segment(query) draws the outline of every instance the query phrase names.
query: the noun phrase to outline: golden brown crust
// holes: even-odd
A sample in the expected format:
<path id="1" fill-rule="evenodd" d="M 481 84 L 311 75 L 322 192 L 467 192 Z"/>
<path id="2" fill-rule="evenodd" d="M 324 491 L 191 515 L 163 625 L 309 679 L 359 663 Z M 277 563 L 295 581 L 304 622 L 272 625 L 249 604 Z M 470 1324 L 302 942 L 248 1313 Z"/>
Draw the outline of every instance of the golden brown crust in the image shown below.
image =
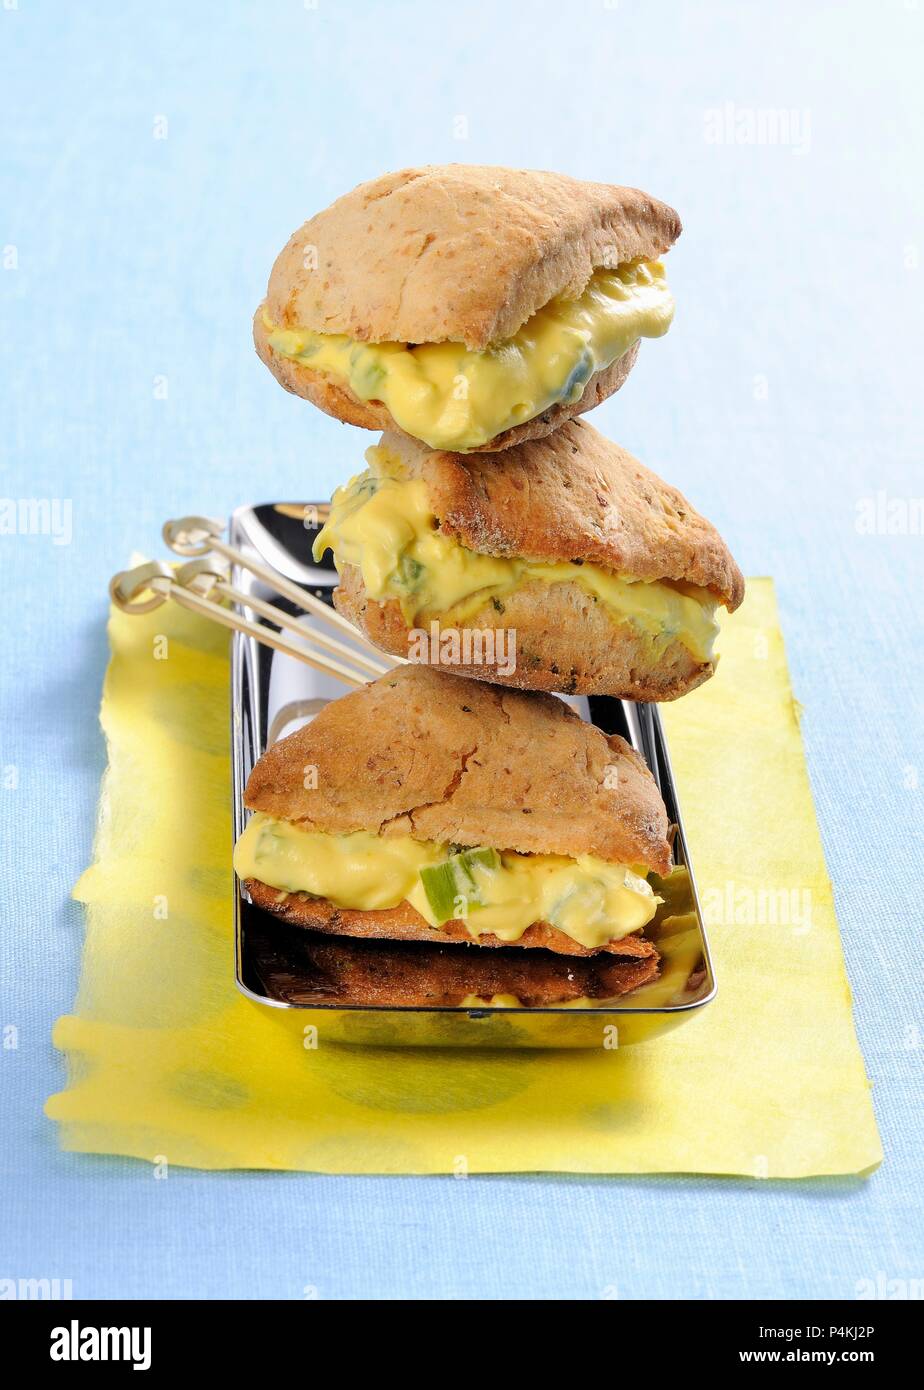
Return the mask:
<path id="1" fill-rule="evenodd" d="M 577 560 L 597 564 L 620 575 L 650 581 L 668 580 L 708 589 L 733 612 L 744 596 L 744 578 L 720 535 L 681 493 L 584 420 L 565 423 L 548 436 L 506 451 L 501 459 L 488 459 L 430 449 L 405 437 L 386 435 L 381 442 L 402 458 L 411 476 L 424 477 L 432 510 L 442 529 L 475 552 L 551 562 Z"/>
<path id="2" fill-rule="evenodd" d="M 590 854 L 615 863 L 642 865 L 663 875 L 670 863 L 667 816 L 659 791 L 642 759 L 618 736 L 608 738 L 553 696 L 523 694 L 428 667 L 404 666 L 325 707 L 310 724 L 270 748 L 253 768 L 245 793 L 245 806 L 306 827 L 339 834 L 360 830 L 463 845 L 486 845 L 528 853 Z"/>
<path id="3" fill-rule="evenodd" d="M 292 924 L 335 935 L 438 944 L 466 944 L 492 948 L 515 945 L 521 948 L 540 948 L 564 955 L 584 957 L 605 953 L 640 959 L 659 958 L 655 946 L 647 938 L 634 933 L 596 948 L 585 948 L 549 923 L 532 924 L 515 943 L 505 942 L 489 932 L 473 938 L 464 921 L 455 920 L 434 928 L 406 901 L 389 910 L 361 911 L 339 908 L 327 899 L 312 898 L 305 894 L 286 894 L 258 880 L 246 880 L 244 886 L 257 906 Z"/>
<path id="4" fill-rule="evenodd" d="M 667 701 L 683 696 L 713 675 L 716 661 L 698 662 L 680 640 L 674 640 L 654 657 L 651 644 L 632 622 L 616 623 L 607 609 L 577 583 L 548 585 L 538 580 L 525 583 L 503 600 L 501 611 L 490 601 L 455 626 L 461 632 L 505 629 L 516 634 L 516 670 L 506 673 L 507 663 L 452 664 L 452 673 L 523 690 L 555 692 L 576 695 L 604 695 L 640 701 Z M 375 602 L 368 598 L 359 569 L 345 565 L 334 595 L 336 608 L 368 636 L 383 651 L 407 658 L 413 653 L 409 645 L 410 631 L 397 601 Z"/>
<path id="5" fill-rule="evenodd" d="M 361 401 L 348 386 L 277 353 L 270 347 L 260 305 L 254 316 L 254 341 L 258 355 L 284 388 L 296 395 L 310 401 L 321 410 L 344 423 L 367 429 L 389 431 L 415 443 L 420 441 L 402 431 L 382 401 Z M 616 361 L 590 378 L 579 400 L 571 404 L 560 402 L 527 421 L 501 433 L 483 445 L 467 450 L 466 454 L 493 454 L 525 441 L 549 435 L 565 421 L 592 409 L 617 391 L 623 385 L 637 358 L 640 345 L 638 341 Z"/>
<path id="6" fill-rule="evenodd" d="M 595 268 L 663 254 L 679 236 L 682 227 L 676 211 L 640 190 L 580 181 L 561 174 L 486 166 L 445 165 L 402 170 L 362 184 L 307 221 L 290 239 L 274 264 L 265 301 L 274 324 L 348 336 L 363 342 L 461 342 L 475 351 L 512 336 L 528 318 L 557 294 L 580 295 Z"/>

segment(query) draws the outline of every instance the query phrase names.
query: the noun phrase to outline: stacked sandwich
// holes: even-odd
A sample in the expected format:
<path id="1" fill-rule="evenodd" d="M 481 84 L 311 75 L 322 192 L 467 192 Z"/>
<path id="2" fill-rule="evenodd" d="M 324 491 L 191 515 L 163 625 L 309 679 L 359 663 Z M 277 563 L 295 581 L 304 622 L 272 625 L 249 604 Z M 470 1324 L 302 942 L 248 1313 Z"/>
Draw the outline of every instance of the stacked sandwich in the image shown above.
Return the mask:
<path id="1" fill-rule="evenodd" d="M 606 737 L 550 692 L 652 701 L 677 698 L 713 675 L 717 607 L 736 608 L 743 597 L 743 577 L 717 532 L 681 495 L 580 417 L 624 385 L 644 337 L 660 338 L 671 326 L 673 303 L 661 260 L 682 230 L 676 212 L 639 190 L 580 182 L 550 173 L 450 165 L 402 171 L 361 186 L 303 225 L 278 257 L 253 325 L 258 353 L 283 386 L 345 422 L 384 433 L 366 453 L 366 468 L 335 493 L 314 554 L 332 551 L 339 578 L 333 601 L 381 650 L 411 661 L 325 709 L 312 723 L 266 752 L 249 780 L 245 803 L 255 813 L 237 846 L 234 865 L 255 902 L 292 923 L 337 935 L 543 949 L 577 957 L 607 952 L 625 961 L 624 989 L 634 988 L 657 974 L 657 949 L 642 933 L 658 906 L 651 878 L 669 869 L 668 823 L 663 803 L 646 766 L 620 737 Z"/>

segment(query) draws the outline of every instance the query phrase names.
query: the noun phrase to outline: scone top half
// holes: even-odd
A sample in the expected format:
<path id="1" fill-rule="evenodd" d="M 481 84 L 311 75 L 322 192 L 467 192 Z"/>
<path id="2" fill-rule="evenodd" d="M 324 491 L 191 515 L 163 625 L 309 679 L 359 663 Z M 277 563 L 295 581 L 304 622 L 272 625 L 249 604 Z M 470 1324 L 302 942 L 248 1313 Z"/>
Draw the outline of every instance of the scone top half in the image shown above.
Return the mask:
<path id="1" fill-rule="evenodd" d="M 737 608 L 744 594 L 744 579 L 719 534 L 678 492 L 583 420 L 571 420 L 553 433 L 490 456 L 431 451 L 394 433 L 366 452 L 369 468 L 335 493 L 328 521 L 314 542 L 316 559 L 331 548 L 340 577 L 335 606 L 385 651 L 462 674 L 517 687 L 575 694 L 603 694 L 644 701 L 673 699 L 700 684 L 715 672 L 716 607 Z"/>
<path id="2" fill-rule="evenodd" d="M 235 848 L 235 869 L 257 903 L 287 920 L 321 931 L 392 939 L 533 946 L 579 955 L 605 950 L 642 958 L 655 949 L 637 934 L 654 916 L 658 900 L 646 876 L 667 873 L 670 862 L 665 805 L 644 763 L 621 738 L 608 738 L 555 697 L 524 695 L 424 667 L 405 666 L 328 705 L 310 724 L 272 747 L 252 769 L 244 802 L 255 813 Z"/>
<path id="3" fill-rule="evenodd" d="M 255 314 L 254 333 L 258 353 L 283 386 L 343 421 L 366 428 L 396 430 L 438 449 L 491 452 L 547 433 L 571 416 L 591 408 L 621 387 L 636 358 L 640 338 L 661 336 L 670 326 L 674 306 L 659 259 L 680 235 L 681 224 L 674 210 L 640 190 L 580 181 L 559 174 L 494 167 L 452 165 L 403 170 L 361 185 L 304 224 L 291 238 L 273 267 L 265 300 Z"/>

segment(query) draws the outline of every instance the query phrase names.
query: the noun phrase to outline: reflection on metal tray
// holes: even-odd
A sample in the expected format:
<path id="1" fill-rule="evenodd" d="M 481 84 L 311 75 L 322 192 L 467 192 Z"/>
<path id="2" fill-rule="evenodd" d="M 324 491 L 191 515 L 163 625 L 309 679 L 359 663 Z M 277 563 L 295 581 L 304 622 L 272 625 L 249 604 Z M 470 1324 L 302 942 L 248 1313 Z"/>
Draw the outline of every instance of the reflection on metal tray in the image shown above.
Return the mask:
<path id="1" fill-rule="evenodd" d="M 306 1011 L 306 1022 L 317 1022 L 327 1040 L 356 1044 L 509 1047 L 623 1046 L 650 1038 L 689 1018 L 714 997 L 715 983 L 658 708 L 609 698 L 568 698 L 569 704 L 607 733 L 620 733 L 642 754 L 658 783 L 676 832 L 673 844 L 675 868 L 666 879 L 652 881 L 664 901 L 646 932 L 662 955 L 659 979 L 617 998 L 632 964 L 610 955 L 567 957 L 543 950 L 434 945 L 329 937 L 286 924 L 254 906 L 235 880 L 236 977 L 239 989 L 261 1004 Z M 347 692 L 336 680 L 235 632 L 232 651 L 233 828 L 236 839 L 247 822 L 242 793 L 252 766 L 269 745 L 305 724 L 328 702 Z M 328 510 L 324 504 L 280 503 L 238 508 L 230 519 L 230 541 L 329 603 L 337 577 L 333 567 L 312 561 L 311 543 Z M 231 581 L 244 592 L 296 611 L 250 574 L 236 566 Z"/>

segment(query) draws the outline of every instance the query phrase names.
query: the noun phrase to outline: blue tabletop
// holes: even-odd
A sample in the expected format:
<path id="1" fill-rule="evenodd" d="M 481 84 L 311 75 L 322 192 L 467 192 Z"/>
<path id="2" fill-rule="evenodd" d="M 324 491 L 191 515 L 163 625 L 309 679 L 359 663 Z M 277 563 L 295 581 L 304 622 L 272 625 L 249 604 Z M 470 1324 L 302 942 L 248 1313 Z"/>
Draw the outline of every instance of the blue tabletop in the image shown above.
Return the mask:
<path id="1" fill-rule="evenodd" d="M 663 4 L 392 0 L 81 4 L 5 0 L 0 9 L 2 181 L 0 195 L 2 493 L 56 503 L 54 534 L 0 534 L 3 622 L 0 760 L 2 971 L 0 1278 L 70 1278 L 76 1296 L 387 1296 L 856 1297 L 859 1281 L 924 1277 L 921 1156 L 924 1043 L 921 983 L 924 633 L 924 488 L 921 417 L 923 7 L 910 3 Z M 746 573 L 775 575 L 812 778 L 886 1160 L 873 1178 L 779 1184 L 700 1178 L 358 1178 L 179 1171 L 158 1183 L 142 1162 L 61 1154 L 41 1104 L 64 1080 L 49 1027 L 73 1002 L 83 924 L 67 893 L 88 859 L 104 750 L 96 719 L 105 656 L 106 581 L 134 549 L 160 554 L 159 522 L 188 511 L 223 515 L 239 502 L 322 495 L 357 466 L 364 437 L 283 393 L 252 353 L 249 322 L 277 250 L 306 216 L 361 180 L 408 164 L 449 161 L 549 168 L 646 188 L 680 209 L 687 230 L 669 260 L 679 315 L 668 338 L 644 350 L 627 386 L 593 420 L 679 487 L 720 527 Z"/>

